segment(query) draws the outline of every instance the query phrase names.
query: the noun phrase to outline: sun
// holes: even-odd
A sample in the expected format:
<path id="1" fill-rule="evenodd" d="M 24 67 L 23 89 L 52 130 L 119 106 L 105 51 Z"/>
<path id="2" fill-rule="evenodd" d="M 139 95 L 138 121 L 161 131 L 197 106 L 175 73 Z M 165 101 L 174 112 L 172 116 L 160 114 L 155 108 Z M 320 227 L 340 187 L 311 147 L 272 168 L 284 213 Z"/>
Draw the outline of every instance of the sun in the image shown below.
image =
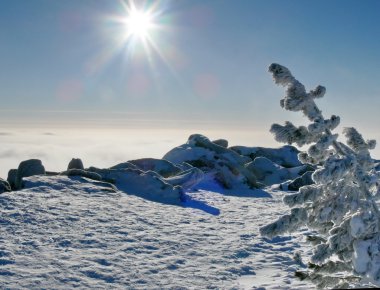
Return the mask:
<path id="1" fill-rule="evenodd" d="M 123 61 L 130 63 L 146 65 L 155 77 L 158 73 L 159 65 L 164 64 L 177 79 L 178 77 L 171 63 L 172 59 L 177 60 L 178 54 L 173 46 L 166 41 L 172 38 L 174 30 L 171 21 L 173 16 L 168 12 L 169 8 L 167 1 L 135 0 L 117 0 L 117 10 L 114 14 L 110 14 L 104 18 L 104 34 L 107 41 L 105 47 L 101 54 L 97 55 L 89 65 L 91 71 L 99 70 L 117 56 L 122 57 Z"/>
<path id="2" fill-rule="evenodd" d="M 144 39 L 149 35 L 149 33 L 153 26 L 153 18 L 151 14 L 147 11 L 140 11 L 134 8 L 135 9 L 130 10 L 130 11 L 125 20 L 125 26 L 127 37 L 133 36 L 138 37 Z"/>

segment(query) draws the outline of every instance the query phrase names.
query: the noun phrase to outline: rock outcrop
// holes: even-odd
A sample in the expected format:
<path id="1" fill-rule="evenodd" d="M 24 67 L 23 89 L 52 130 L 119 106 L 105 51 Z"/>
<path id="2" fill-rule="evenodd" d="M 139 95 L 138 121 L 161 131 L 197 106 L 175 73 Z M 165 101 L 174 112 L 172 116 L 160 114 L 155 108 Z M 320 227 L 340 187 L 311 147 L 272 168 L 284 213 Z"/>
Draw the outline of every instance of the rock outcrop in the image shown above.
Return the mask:
<path id="1" fill-rule="evenodd" d="M 15 183 L 15 188 L 18 189 L 22 189 L 22 178 L 31 176 L 36 175 L 45 175 L 45 169 L 43 165 L 42 164 L 41 160 L 37 159 L 30 159 L 21 162 L 17 170 L 16 178 Z"/>
<path id="2" fill-rule="evenodd" d="M 297 178 L 290 183 L 288 185 L 288 190 L 293 191 L 298 191 L 300 187 L 308 185 L 314 184 L 314 182 L 312 179 L 312 175 L 313 171 L 307 171 L 301 176 Z"/>
<path id="3" fill-rule="evenodd" d="M 146 172 L 147 171 L 152 171 L 156 172 L 162 176 L 165 177 L 175 176 L 176 175 L 182 171 L 179 167 L 175 166 L 172 162 L 165 160 L 161 159 L 149 158 L 144 158 L 140 159 L 132 160 L 128 161 L 128 162 L 133 164 L 134 165 L 139 169 Z"/>
<path id="4" fill-rule="evenodd" d="M 136 195 L 149 200 L 161 202 L 169 204 L 179 204 L 183 198 L 183 194 L 184 192 L 182 187 L 177 185 L 174 186 L 166 182 L 158 173 L 151 171 L 144 172 L 138 169 L 102 169 L 91 167 L 87 170 L 99 174 L 104 181 L 112 181 L 118 189 L 130 194 Z"/>
<path id="5" fill-rule="evenodd" d="M 8 172 L 8 174 L 7 181 L 13 190 L 17 189 L 16 188 L 17 169 L 10 169 Z"/>
<path id="6" fill-rule="evenodd" d="M 286 168 L 279 165 L 264 157 L 257 157 L 251 162 L 246 165 L 247 169 L 253 172 L 257 178 L 259 182 L 260 182 L 268 186 L 270 185 L 283 183 L 288 180 L 293 180 L 299 178 L 303 174 L 308 171 L 314 171 L 313 167 L 309 165 L 302 165 L 290 168 Z"/>
<path id="7" fill-rule="evenodd" d="M 228 141 L 223 139 L 211 141 L 206 137 L 199 134 L 194 134 L 189 137 L 187 143 L 174 148 L 164 155 L 163 159 L 167 160 L 180 167 L 186 164 L 196 167 L 207 173 L 213 174 L 215 179 L 224 187 L 228 189 L 236 189 L 240 186 L 244 185 L 253 188 L 259 188 L 265 186 L 276 184 L 280 184 L 287 181 L 296 179 L 307 171 L 314 171 L 316 167 L 306 164 L 302 164 L 298 159 L 298 155 L 299 151 L 293 146 L 284 146 L 280 148 L 249 147 L 243 146 L 238 146 L 228 147 Z M 308 182 L 305 178 L 304 182 Z"/>
<path id="8" fill-rule="evenodd" d="M 4 181 L 1 177 L 0 180 L 0 194 L 5 192 L 9 192 L 12 191 L 10 184 L 5 180 Z"/>
<path id="9" fill-rule="evenodd" d="M 95 172 L 79 169 L 70 169 L 66 171 L 60 173 L 60 175 L 71 176 L 79 176 L 87 178 L 98 181 L 102 181 L 102 179 L 101 175 Z"/>
<path id="10" fill-rule="evenodd" d="M 238 146 L 228 147 L 228 141 L 224 139 L 211 140 L 201 134 L 192 134 L 186 143 L 174 148 L 164 155 L 163 159 L 149 158 L 136 159 L 123 162 L 109 168 L 102 169 L 94 167 L 84 169 L 82 159 L 74 158 L 69 162 L 67 170 L 59 173 L 46 171 L 40 160 L 32 159 L 21 162 L 18 169 L 9 170 L 7 182 L 3 180 L 1 189 L 8 192 L 9 188 L 16 190 L 23 188 L 22 178 L 40 174 L 52 176 L 58 175 L 82 177 L 104 183 L 113 184 L 120 190 L 154 200 L 177 204 L 181 199 L 184 192 L 194 188 L 204 180 L 214 179 L 226 189 L 260 188 L 266 186 L 277 184 L 284 190 L 296 190 L 301 186 L 311 184 L 311 173 L 315 170 L 315 166 L 301 164 L 298 160 L 297 156 L 299 152 L 295 147 L 285 146 L 276 149 L 272 148 Z"/>
<path id="11" fill-rule="evenodd" d="M 228 141 L 224 139 L 216 139 L 218 140 L 213 140 L 212 142 L 222 147 L 227 148 L 228 146 Z"/>
<path id="12" fill-rule="evenodd" d="M 73 169 L 77 169 L 84 170 L 84 166 L 82 160 L 79 158 L 73 158 L 69 163 L 67 169 L 68 170 Z"/>
<path id="13" fill-rule="evenodd" d="M 289 168 L 299 166 L 303 164 L 298 160 L 298 154 L 300 151 L 293 146 L 286 145 L 279 148 L 250 147 L 242 146 L 234 146 L 229 148 L 241 155 L 249 157 L 253 160 L 258 157 L 264 157 L 279 165 L 283 167 Z"/>
<path id="14" fill-rule="evenodd" d="M 184 162 L 200 169 L 205 172 L 210 172 L 214 174 L 216 180 L 226 188 L 231 189 L 242 184 L 251 188 L 256 188 L 261 187 L 253 173 L 245 167 L 245 164 L 252 161 L 249 157 L 243 156 L 234 151 L 219 145 L 211 141 L 205 136 L 198 134 L 192 134 L 189 138 L 187 143 L 173 149 L 164 155 L 163 159 L 167 160 L 175 164 L 183 164 Z"/>

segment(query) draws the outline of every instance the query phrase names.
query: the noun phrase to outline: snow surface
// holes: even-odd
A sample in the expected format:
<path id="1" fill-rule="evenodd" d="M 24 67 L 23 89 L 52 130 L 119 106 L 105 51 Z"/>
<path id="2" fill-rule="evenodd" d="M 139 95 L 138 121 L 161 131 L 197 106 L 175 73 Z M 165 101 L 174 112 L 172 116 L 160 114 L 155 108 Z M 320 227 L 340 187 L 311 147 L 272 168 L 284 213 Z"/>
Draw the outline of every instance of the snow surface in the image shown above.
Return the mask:
<path id="1" fill-rule="evenodd" d="M 1 224 L 0 247 L 0 288 L 25 289 L 69 289 L 74 287 L 98 289 L 311 289 L 313 285 L 298 281 L 294 276 L 294 271 L 301 266 L 293 258 L 296 251 L 306 246 L 301 236 L 276 237 L 272 241 L 259 236 L 259 227 L 268 224 L 288 210 L 281 200 L 283 192 L 270 191 L 224 192 L 218 185 L 210 181 L 203 185 L 204 189 L 189 192 L 183 206 L 179 206 L 150 201 L 118 191 L 104 183 L 78 177 L 56 176 L 33 176 L 25 179 L 26 190 L 0 194 Z"/>

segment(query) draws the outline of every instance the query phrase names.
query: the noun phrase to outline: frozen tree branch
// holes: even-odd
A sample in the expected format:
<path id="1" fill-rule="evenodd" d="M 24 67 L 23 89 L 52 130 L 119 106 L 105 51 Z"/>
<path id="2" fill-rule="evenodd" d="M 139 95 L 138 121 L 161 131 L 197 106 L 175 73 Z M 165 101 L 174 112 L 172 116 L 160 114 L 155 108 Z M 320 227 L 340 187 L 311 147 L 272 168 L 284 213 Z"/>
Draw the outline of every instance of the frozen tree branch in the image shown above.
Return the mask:
<path id="1" fill-rule="evenodd" d="M 290 194 L 284 197 L 284 202 L 291 207 L 298 206 L 291 210 L 291 214 L 283 216 L 273 223 L 261 228 L 261 234 L 268 237 L 273 237 L 284 233 L 297 231 L 300 226 L 304 225 L 318 232 L 318 242 L 314 244 L 314 253 L 311 260 L 314 265 L 307 274 L 300 274 L 303 278 L 307 277 L 321 287 L 341 287 L 355 281 L 365 278 L 380 287 L 380 237 L 379 228 L 380 214 L 374 198 L 379 196 L 379 174 L 374 169 L 374 163 L 368 151 L 375 148 L 376 140 L 365 141 L 361 134 L 354 128 L 345 128 L 343 134 L 347 140 L 347 144 L 338 141 L 338 135 L 331 132 L 340 124 L 340 118 L 334 115 L 327 119 L 323 117 L 322 113 L 315 103 L 315 99 L 322 98 L 327 90 L 323 86 L 319 86 L 307 93 L 305 87 L 291 73 L 287 68 L 278 64 L 271 64 L 269 69 L 276 84 L 286 87 L 286 95 L 280 102 L 281 106 L 286 110 L 303 113 L 311 123 L 306 126 L 296 126 L 287 121 L 284 126 L 275 124 L 270 129 L 277 141 L 300 146 L 311 144 L 307 151 L 299 154 L 299 160 L 303 163 L 311 163 L 320 166 L 312 175 L 315 184 L 301 187 L 297 193 Z M 320 275 L 319 272 L 330 274 L 337 272 L 352 272 L 345 278 L 328 275 Z"/>

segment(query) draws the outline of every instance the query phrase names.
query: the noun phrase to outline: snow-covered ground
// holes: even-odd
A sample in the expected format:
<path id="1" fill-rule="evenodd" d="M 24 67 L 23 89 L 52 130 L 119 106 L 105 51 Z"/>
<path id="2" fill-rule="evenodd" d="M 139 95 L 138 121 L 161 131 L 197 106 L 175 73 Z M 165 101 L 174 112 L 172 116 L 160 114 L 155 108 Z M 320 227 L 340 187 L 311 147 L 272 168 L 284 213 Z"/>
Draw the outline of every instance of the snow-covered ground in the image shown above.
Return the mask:
<path id="1" fill-rule="evenodd" d="M 306 249 L 302 237 L 284 237 L 267 240 L 260 236 L 259 227 L 273 221 L 286 210 L 281 200 L 283 192 L 257 190 L 249 192 L 217 193 L 223 191 L 215 184 L 207 184 L 204 189 L 187 193 L 187 200 L 182 207 L 149 201 L 109 188 L 98 182 L 79 177 L 53 176 L 33 176 L 26 179 L 26 189 L 0 195 L 0 223 L 1 227 L 0 244 L 0 289 L 69 289 L 74 287 L 97 289 L 287 289 L 309 289 L 314 287 L 294 278 L 294 271 L 299 266 L 293 258 L 294 252 Z"/>

